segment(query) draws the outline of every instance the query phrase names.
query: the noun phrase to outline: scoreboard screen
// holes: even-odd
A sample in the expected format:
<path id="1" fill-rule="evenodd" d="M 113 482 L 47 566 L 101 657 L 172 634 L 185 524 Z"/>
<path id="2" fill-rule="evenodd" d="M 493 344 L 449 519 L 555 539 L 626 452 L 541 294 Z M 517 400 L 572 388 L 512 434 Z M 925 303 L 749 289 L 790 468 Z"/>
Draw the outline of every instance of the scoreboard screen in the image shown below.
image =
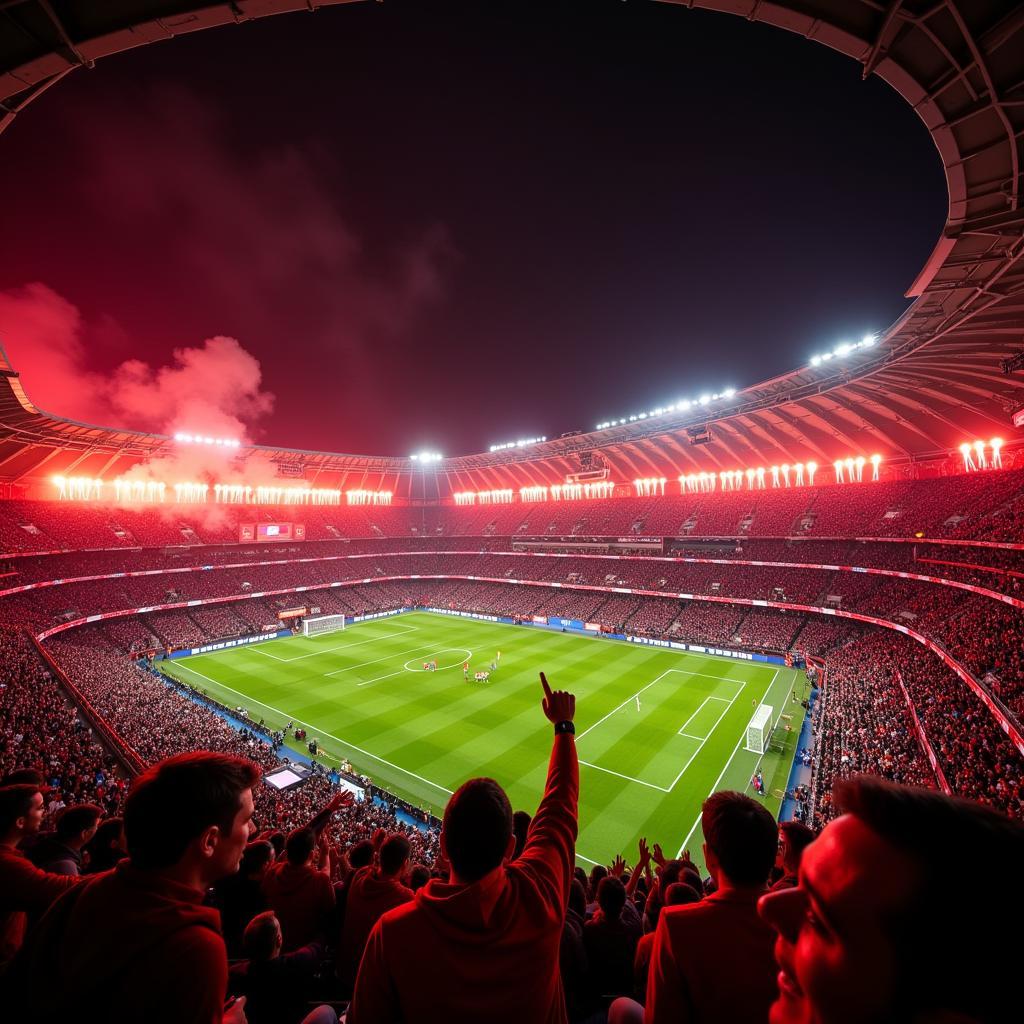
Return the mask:
<path id="1" fill-rule="evenodd" d="M 305 539 L 305 524 L 285 523 L 244 523 L 239 525 L 239 541 L 243 543 L 251 542 L 266 543 L 301 541 Z"/>

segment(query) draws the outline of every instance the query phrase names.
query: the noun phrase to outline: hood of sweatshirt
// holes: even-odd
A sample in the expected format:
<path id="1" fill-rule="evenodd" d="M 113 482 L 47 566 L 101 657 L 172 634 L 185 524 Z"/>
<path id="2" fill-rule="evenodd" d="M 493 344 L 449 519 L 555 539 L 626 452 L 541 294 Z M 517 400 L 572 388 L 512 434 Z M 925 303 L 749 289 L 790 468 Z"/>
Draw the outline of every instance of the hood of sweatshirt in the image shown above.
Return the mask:
<path id="1" fill-rule="evenodd" d="M 513 934 L 522 939 L 524 926 L 535 928 L 539 934 L 554 927 L 560 932 L 561 920 L 555 921 L 540 896 L 514 865 L 502 865 L 475 883 L 459 885 L 433 878 L 414 895 L 415 902 L 437 931 L 453 942 L 474 942 L 484 937 L 491 943 Z"/>
<path id="2" fill-rule="evenodd" d="M 399 879 L 382 874 L 378 869 L 371 867 L 365 867 L 358 872 L 353 881 L 353 891 L 358 889 L 361 897 L 371 904 L 376 904 L 380 901 L 384 901 L 397 899 L 404 901 L 412 898 L 412 892 L 401 883 Z"/>
<path id="3" fill-rule="evenodd" d="M 264 886 L 265 890 L 272 891 L 284 896 L 292 896 L 315 881 L 318 872 L 308 865 L 294 865 L 287 861 L 274 864 L 265 877 Z"/>
<path id="4" fill-rule="evenodd" d="M 55 990 L 104 991 L 109 983 L 131 971 L 134 960 L 142 959 L 176 932 L 195 927 L 206 928 L 220 935 L 219 914 L 213 908 L 202 906 L 203 894 L 195 889 L 151 872 L 135 869 L 126 860 L 115 868 L 71 891 L 68 899 L 58 902 L 42 923 L 40 937 L 47 955 L 56 954 L 58 960 L 46 971 Z"/>

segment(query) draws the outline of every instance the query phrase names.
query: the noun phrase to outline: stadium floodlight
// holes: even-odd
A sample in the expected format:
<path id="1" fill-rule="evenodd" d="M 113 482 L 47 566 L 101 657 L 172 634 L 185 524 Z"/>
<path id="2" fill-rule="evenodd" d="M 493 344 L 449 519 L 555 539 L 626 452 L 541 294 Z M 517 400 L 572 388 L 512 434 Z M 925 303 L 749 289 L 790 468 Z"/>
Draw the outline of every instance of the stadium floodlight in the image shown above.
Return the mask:
<path id="1" fill-rule="evenodd" d="M 814 481 L 814 475 L 818 467 L 816 463 L 810 460 L 806 465 L 808 476 L 809 485 L 813 487 Z"/>
<path id="2" fill-rule="evenodd" d="M 815 355 L 811 357 L 810 362 L 811 366 L 816 367 L 820 365 L 822 361 L 822 357 L 819 355 Z"/>
<path id="3" fill-rule="evenodd" d="M 440 453 L 425 451 L 410 455 L 410 459 L 422 465 L 441 461 L 443 457 Z"/>
<path id="4" fill-rule="evenodd" d="M 863 347 L 870 347 L 876 344 L 877 340 L 877 336 L 873 334 L 866 334 L 863 338 L 860 344 Z"/>
<path id="5" fill-rule="evenodd" d="M 838 357 L 844 357 L 854 350 L 853 344 L 846 342 L 838 344 L 833 354 Z"/>
<path id="6" fill-rule="evenodd" d="M 1001 452 L 1001 448 L 1004 442 L 999 437 L 991 439 L 990 444 L 992 451 L 992 457 L 991 462 L 992 468 L 1002 468 Z"/>
<path id="7" fill-rule="evenodd" d="M 699 403 L 702 407 L 708 405 L 711 400 L 711 395 L 706 393 L 701 395 L 699 399 Z"/>
<path id="8" fill-rule="evenodd" d="M 730 398 L 736 395 L 736 388 L 730 387 L 725 389 L 722 394 L 724 398 Z"/>
<path id="9" fill-rule="evenodd" d="M 238 448 L 241 444 L 240 440 L 233 438 L 220 438 L 204 435 L 185 432 L 179 432 L 174 434 L 174 439 L 177 443 L 188 444 L 200 444 L 210 446 L 216 446 L 230 448 Z"/>

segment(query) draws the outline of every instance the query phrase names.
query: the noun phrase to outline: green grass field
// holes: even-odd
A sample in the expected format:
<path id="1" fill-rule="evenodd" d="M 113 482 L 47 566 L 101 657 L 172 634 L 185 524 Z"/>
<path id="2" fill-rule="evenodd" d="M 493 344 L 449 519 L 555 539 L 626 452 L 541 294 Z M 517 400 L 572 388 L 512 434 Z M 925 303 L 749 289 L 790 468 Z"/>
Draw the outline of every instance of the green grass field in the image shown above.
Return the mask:
<path id="1" fill-rule="evenodd" d="M 317 738 L 330 764 L 346 757 L 358 771 L 411 802 L 440 813 L 450 793 L 466 778 L 488 774 L 505 786 L 514 807 L 534 812 L 542 792 L 552 732 L 540 709 L 539 671 L 544 670 L 552 686 L 577 695 L 576 730 L 581 776 L 579 858 L 582 863 L 608 863 L 620 852 L 632 863 L 638 837 L 645 836 L 672 857 L 684 844 L 700 859 L 699 805 L 716 788 L 747 790 L 759 756 L 742 749 L 744 733 L 756 702 L 793 715 L 794 729 L 783 753 L 768 753 L 761 762 L 770 810 L 777 815 L 803 710 L 789 701 L 793 686 L 803 696 L 803 674 L 791 669 L 429 613 L 415 613 L 366 622 L 318 637 L 295 637 L 162 663 L 162 669 L 232 707 L 240 705 L 275 729 L 291 719 Z M 500 667 L 487 684 L 465 683 L 461 665 L 469 657 L 472 671 L 485 669 L 500 649 Z M 423 672 L 423 662 L 436 659 L 437 672 Z"/>

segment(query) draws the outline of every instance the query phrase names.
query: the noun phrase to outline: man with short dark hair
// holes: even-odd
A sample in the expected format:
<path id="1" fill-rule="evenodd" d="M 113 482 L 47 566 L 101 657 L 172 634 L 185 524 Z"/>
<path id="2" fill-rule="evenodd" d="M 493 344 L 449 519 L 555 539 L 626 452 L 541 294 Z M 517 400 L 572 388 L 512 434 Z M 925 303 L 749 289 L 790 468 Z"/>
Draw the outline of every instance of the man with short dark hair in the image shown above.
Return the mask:
<path id="1" fill-rule="evenodd" d="M 268 904 L 280 922 L 284 938 L 284 950 L 290 952 L 310 943 L 326 940 L 328 927 L 334 908 L 334 892 L 330 878 L 330 858 L 323 832 L 319 841 L 315 832 L 308 827 L 293 830 L 288 836 L 285 849 L 285 860 L 272 865 L 264 876 L 263 889 Z M 313 853 L 319 844 L 320 860 L 318 867 L 313 865 Z"/>
<path id="2" fill-rule="evenodd" d="M 588 969 L 587 984 L 591 1011 L 596 1012 L 606 1005 L 605 996 L 623 996 L 632 992 L 632 973 L 634 957 L 639 936 L 623 919 L 623 910 L 627 900 L 626 890 L 619 877 L 605 876 L 599 883 L 597 893 L 598 911 L 583 927 L 583 942 L 587 958 Z"/>
<path id="3" fill-rule="evenodd" d="M 38 1022 L 74 1020 L 85 1006 L 101 1007 L 106 1024 L 145 1021 L 149 1024 L 244 1022 L 244 999 L 223 1010 L 228 966 L 217 911 L 202 904 L 207 890 L 215 881 L 236 871 L 249 836 L 253 809 L 252 788 L 260 778 L 258 766 L 239 758 L 205 751 L 178 755 L 152 766 L 133 783 L 124 807 L 124 830 L 129 857 L 104 874 L 92 876 L 55 903 L 30 938 L 26 948 L 28 1018 Z"/>
<path id="4" fill-rule="evenodd" d="M 543 710 L 555 732 L 544 797 L 533 819 L 521 855 L 510 862 L 515 846 L 511 806 L 502 788 L 492 779 L 473 779 L 463 785 L 447 802 L 440 845 L 451 866 L 449 880 L 432 879 L 411 901 L 386 913 L 373 928 L 360 967 L 347 1024 L 389 1024 L 404 1021 L 480 1024 L 565 1024 L 566 1013 L 559 969 L 559 948 L 574 863 L 574 844 L 577 831 L 578 767 L 574 737 L 575 698 L 569 693 L 551 690 L 542 672 Z"/>
<path id="5" fill-rule="evenodd" d="M 361 869 L 354 877 L 349 887 L 345 914 L 338 951 L 337 974 L 349 985 L 353 984 L 367 939 L 378 919 L 386 912 L 412 899 L 413 893 L 401 880 L 407 866 L 411 848 L 407 838 L 399 834 L 392 834 L 383 841 L 377 855 L 377 864 Z"/>
<path id="6" fill-rule="evenodd" d="M 773 935 L 757 915 L 757 901 L 765 891 L 777 848 L 777 824 L 764 806 L 741 793 L 725 791 L 713 794 L 703 803 L 702 816 L 705 863 L 717 889 L 698 903 L 665 908 L 660 915 L 650 967 L 644 1021 L 648 1024 L 721 1022 L 725 1024 L 762 1024 L 775 994 L 775 967 L 771 952 Z"/>
<path id="7" fill-rule="evenodd" d="M 57 816 L 55 832 L 41 837 L 28 853 L 29 859 L 40 869 L 59 874 L 78 876 L 82 873 L 82 848 L 93 838 L 103 813 L 101 808 L 90 803 L 65 807 Z"/>
<path id="8" fill-rule="evenodd" d="M 246 1014 L 249 1024 L 330 1024 L 337 1024 L 337 1015 L 330 1006 L 321 1006 L 306 1014 L 315 982 L 315 973 L 323 957 L 323 947 L 315 942 L 283 956 L 281 925 L 272 911 L 265 911 L 256 915 L 245 928 L 243 946 L 247 960 L 231 965 L 230 974 L 232 991 L 242 991 L 246 997 Z"/>
<path id="9" fill-rule="evenodd" d="M 0 788 L 0 975 L 23 944 L 29 913 L 41 914 L 60 896 L 78 881 L 77 877 L 46 872 L 34 866 L 18 848 L 24 839 L 38 834 L 44 815 L 44 799 L 39 785 L 30 782 L 13 784 Z"/>
<path id="10" fill-rule="evenodd" d="M 1024 857 L 1024 825 L 979 804 L 862 775 L 835 785 L 834 801 L 845 813 L 830 823 L 804 853 L 798 886 L 769 894 L 760 903 L 761 915 L 778 933 L 774 951 L 778 964 L 778 996 L 771 1008 L 770 1024 L 885 1024 L 896 1021 L 918 1024 L 1000 1024 L 1020 1017 L 1020 990 L 1012 981 L 1020 961 L 1019 945 L 1004 937 L 1024 916 L 1024 888 L 1020 876 Z M 984 883 L 967 898 L 950 898 L 950 850 L 964 851 L 983 874 Z"/>

